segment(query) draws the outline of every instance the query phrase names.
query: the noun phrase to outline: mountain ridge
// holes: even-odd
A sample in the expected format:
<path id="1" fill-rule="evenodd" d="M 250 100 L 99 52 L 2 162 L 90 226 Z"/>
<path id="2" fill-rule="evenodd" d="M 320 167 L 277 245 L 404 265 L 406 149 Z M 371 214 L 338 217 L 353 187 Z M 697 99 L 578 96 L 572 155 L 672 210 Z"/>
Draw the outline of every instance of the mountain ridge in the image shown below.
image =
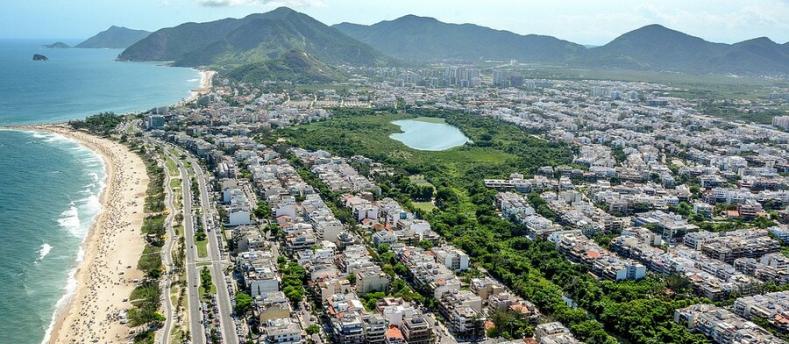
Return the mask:
<path id="1" fill-rule="evenodd" d="M 618 68 L 704 73 L 769 74 L 780 73 L 785 74 L 789 73 L 789 56 L 780 45 L 765 37 L 755 38 L 732 44 L 716 43 L 656 24 L 651 24 L 623 34 L 603 46 L 589 49 L 582 64 L 589 66 L 600 66 Z"/>
<path id="2" fill-rule="evenodd" d="M 158 30 L 130 46 L 119 55 L 119 60 L 142 61 L 166 61 L 178 66 L 213 66 L 231 70 L 249 64 L 278 60 L 291 51 L 301 51 L 312 60 L 328 65 L 355 65 L 359 66 L 398 65 L 402 61 L 418 64 L 440 62 L 477 62 L 485 60 L 507 61 L 514 59 L 520 62 L 591 68 L 643 70 L 705 74 L 709 73 L 728 74 L 789 75 L 789 43 L 779 44 L 766 37 L 759 37 L 732 44 L 711 42 L 658 24 L 652 24 L 624 33 L 602 46 L 588 47 L 552 36 L 531 34 L 525 35 L 468 23 L 462 24 L 445 23 L 435 18 L 409 15 L 368 25 L 345 22 L 328 26 L 307 15 L 285 7 L 281 7 L 269 12 L 251 14 L 242 18 L 228 18 L 202 23 L 189 22 L 173 27 Z"/>
<path id="3" fill-rule="evenodd" d="M 383 21 L 370 25 L 363 25 L 344 22 L 333 26 L 340 30 L 382 52 L 404 60 L 423 62 L 433 62 L 459 60 L 471 62 L 483 59 L 515 59 L 525 62 L 547 63 L 574 66 L 698 73 L 789 74 L 789 43 L 779 44 L 763 36 L 732 44 L 716 43 L 656 24 L 650 24 L 622 34 L 604 45 L 595 47 L 587 47 L 550 36 L 536 35 L 522 35 L 503 30 L 498 30 L 474 24 L 452 24 L 442 22 L 434 18 L 407 15 L 391 20 Z"/>
<path id="4" fill-rule="evenodd" d="M 107 29 L 89 38 L 75 46 L 77 48 L 101 48 L 124 49 L 149 35 L 150 31 L 130 29 L 125 27 L 113 25 Z"/>
<path id="5" fill-rule="evenodd" d="M 241 65 L 272 60 L 291 50 L 303 51 L 325 63 L 339 64 L 372 65 L 389 59 L 370 47 L 345 35 L 339 31 L 320 22 L 304 14 L 285 7 L 281 7 L 269 12 L 252 14 L 239 19 L 229 18 L 203 23 L 186 23 L 170 28 L 161 29 L 131 46 L 119 55 L 119 60 L 136 60 L 173 61 L 176 66 L 225 65 L 236 67 Z"/>
<path id="6" fill-rule="evenodd" d="M 396 19 L 377 23 L 369 26 L 347 23 L 338 24 L 333 26 L 351 37 L 359 40 L 386 54 L 402 60 L 421 61 L 431 61 L 451 59 L 467 60 L 492 59 L 520 59 L 537 62 L 548 62 L 556 54 L 570 55 L 579 53 L 585 48 L 581 45 L 550 36 L 540 35 L 521 35 L 505 30 L 499 30 L 473 24 L 455 24 L 445 23 L 431 17 L 422 17 L 414 15 L 407 15 Z M 486 53 L 479 56 L 480 50 Z"/>

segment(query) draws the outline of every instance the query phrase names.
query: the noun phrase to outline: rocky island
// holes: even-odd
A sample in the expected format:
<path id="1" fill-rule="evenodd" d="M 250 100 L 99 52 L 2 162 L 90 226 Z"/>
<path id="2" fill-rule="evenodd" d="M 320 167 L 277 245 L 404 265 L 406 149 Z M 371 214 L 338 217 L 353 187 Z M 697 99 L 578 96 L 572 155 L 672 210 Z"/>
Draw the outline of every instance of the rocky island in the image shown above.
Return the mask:
<path id="1" fill-rule="evenodd" d="M 61 42 L 55 42 L 55 43 L 44 45 L 44 47 L 49 48 L 59 48 L 63 49 L 67 48 L 71 48 L 71 46 L 65 43 Z"/>
<path id="2" fill-rule="evenodd" d="M 33 57 L 33 61 L 46 61 L 49 59 L 45 56 L 40 54 L 34 54 Z"/>

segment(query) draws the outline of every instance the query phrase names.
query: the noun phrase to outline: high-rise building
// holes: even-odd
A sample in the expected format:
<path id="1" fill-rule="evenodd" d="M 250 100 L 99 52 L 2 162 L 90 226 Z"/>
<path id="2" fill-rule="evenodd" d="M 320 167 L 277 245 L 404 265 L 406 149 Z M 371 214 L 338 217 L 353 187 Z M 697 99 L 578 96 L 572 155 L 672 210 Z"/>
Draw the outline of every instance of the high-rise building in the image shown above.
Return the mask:
<path id="1" fill-rule="evenodd" d="M 774 126 L 784 129 L 789 129 L 789 116 L 775 116 L 777 117 L 773 117 L 772 124 Z"/>

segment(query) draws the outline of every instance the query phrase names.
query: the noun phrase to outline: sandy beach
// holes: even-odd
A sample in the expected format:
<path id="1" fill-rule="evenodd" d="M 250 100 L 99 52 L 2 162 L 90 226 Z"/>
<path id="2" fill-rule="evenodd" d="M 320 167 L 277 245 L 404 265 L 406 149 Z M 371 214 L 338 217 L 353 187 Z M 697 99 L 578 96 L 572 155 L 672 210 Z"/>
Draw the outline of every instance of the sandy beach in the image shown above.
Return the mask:
<path id="1" fill-rule="evenodd" d="M 200 87 L 191 91 L 189 96 L 182 101 L 185 103 L 196 100 L 200 96 L 204 94 L 209 93 L 212 87 L 213 79 L 217 71 L 203 70 L 199 72 L 201 77 L 200 82 Z"/>
<path id="2" fill-rule="evenodd" d="M 127 300 L 135 286 L 134 280 L 141 280 L 144 274 L 136 268 L 146 242 L 140 232 L 144 216 L 144 201 L 148 180 L 143 161 L 120 143 L 72 130 L 64 126 L 33 126 L 31 129 L 52 132 L 75 140 L 101 155 L 105 163 L 107 179 L 101 198 L 102 209 L 83 244 L 85 255 L 76 272 L 77 289 L 63 308 L 58 310 L 48 343 L 127 343 L 130 332 L 128 326 L 121 324 L 117 317 L 120 312 L 131 307 Z"/>

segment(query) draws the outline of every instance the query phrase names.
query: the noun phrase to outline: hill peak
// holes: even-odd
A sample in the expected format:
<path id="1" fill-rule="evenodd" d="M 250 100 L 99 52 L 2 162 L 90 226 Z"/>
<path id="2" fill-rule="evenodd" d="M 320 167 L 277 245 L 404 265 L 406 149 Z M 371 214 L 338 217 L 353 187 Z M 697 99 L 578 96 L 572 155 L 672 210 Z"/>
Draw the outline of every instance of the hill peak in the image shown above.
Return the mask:
<path id="1" fill-rule="evenodd" d="M 418 23 L 436 23 L 440 22 L 436 18 L 423 16 L 418 16 L 413 14 L 408 14 L 390 21 L 391 22 L 395 22 Z"/>
<path id="2" fill-rule="evenodd" d="M 127 47 L 148 36 L 150 32 L 142 30 L 131 29 L 120 26 L 113 25 L 101 32 L 82 42 L 75 47 L 80 48 L 103 48 L 122 49 Z"/>
<path id="3" fill-rule="evenodd" d="M 264 13 L 266 14 L 274 16 L 283 16 L 297 14 L 302 14 L 302 13 L 285 6 L 281 6 L 271 11 Z"/>
<path id="4" fill-rule="evenodd" d="M 275 59 L 281 56 L 294 56 L 282 54 L 290 50 L 300 50 L 325 63 L 363 65 L 372 65 L 385 58 L 367 46 L 346 36 L 305 14 L 286 7 L 280 7 L 268 12 L 251 14 L 241 19 L 230 18 L 202 23 L 190 23 L 160 30 L 127 49 L 118 58 L 122 60 L 173 61 L 175 65 L 186 66 L 212 65 L 218 63 L 240 65 Z"/>
<path id="5" fill-rule="evenodd" d="M 685 33 L 669 28 L 659 24 L 650 24 L 628 32 L 619 37 L 633 36 L 637 36 L 646 35 L 654 38 L 661 37 L 689 37 L 698 38 Z"/>
<path id="6" fill-rule="evenodd" d="M 521 35 L 508 31 L 498 30 L 474 24 L 463 24 L 447 23 L 431 17 L 425 17 L 409 14 L 393 20 L 384 21 L 371 25 L 342 24 L 335 27 L 347 35 L 370 45 L 377 50 L 401 60 L 417 62 L 446 61 L 478 61 L 482 59 L 538 61 L 557 61 L 556 55 L 563 57 L 577 54 L 583 47 L 573 43 L 559 40 L 551 36 Z"/>
<path id="7" fill-rule="evenodd" d="M 769 37 L 761 36 L 763 37 L 759 37 L 735 43 L 735 45 L 746 45 L 744 44 L 753 45 L 768 45 L 766 46 L 775 45 L 779 44 L 775 42 L 768 38 Z"/>

